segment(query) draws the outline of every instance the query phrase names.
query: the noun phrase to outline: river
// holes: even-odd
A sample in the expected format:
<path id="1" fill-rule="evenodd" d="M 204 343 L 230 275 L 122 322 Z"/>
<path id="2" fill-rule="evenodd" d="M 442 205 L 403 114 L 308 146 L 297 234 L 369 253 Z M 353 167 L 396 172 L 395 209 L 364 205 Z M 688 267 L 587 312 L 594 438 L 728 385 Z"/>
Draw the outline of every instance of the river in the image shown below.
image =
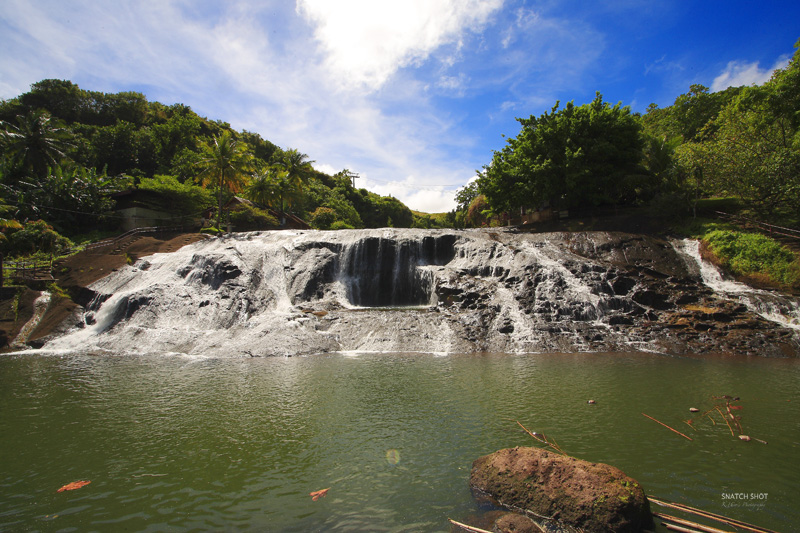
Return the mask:
<path id="1" fill-rule="evenodd" d="M 482 512 L 469 493 L 468 480 L 472 460 L 501 448 L 536 444 L 515 422 L 554 438 L 571 456 L 616 465 L 641 483 L 649 495 L 687 504 L 782 531 L 792 531 L 800 521 L 800 485 L 797 459 L 800 446 L 800 364 L 795 360 L 748 358 L 679 358 L 643 353 L 612 354 L 456 355 L 364 353 L 254 359 L 234 359 L 175 356 L 114 356 L 14 354 L 0 356 L 0 531 L 330 531 L 449 531 L 448 518 L 466 522 Z M 690 407 L 711 408 L 714 396 L 739 396 L 742 429 L 755 440 L 746 443 L 733 436 L 718 414 L 686 425 Z M 643 412 L 694 438 L 691 442 L 644 417 Z M 81 479 L 92 483 L 78 490 L 57 493 L 57 488 Z M 329 488 L 327 495 L 314 502 L 308 493 Z"/>

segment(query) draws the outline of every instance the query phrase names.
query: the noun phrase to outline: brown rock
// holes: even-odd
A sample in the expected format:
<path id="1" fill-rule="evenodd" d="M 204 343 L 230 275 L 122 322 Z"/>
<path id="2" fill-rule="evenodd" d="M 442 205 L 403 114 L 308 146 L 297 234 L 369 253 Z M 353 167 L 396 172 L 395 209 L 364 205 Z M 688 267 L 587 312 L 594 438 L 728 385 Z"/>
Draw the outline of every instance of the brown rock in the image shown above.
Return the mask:
<path id="1" fill-rule="evenodd" d="M 531 518 L 515 513 L 507 513 L 501 516 L 494 524 L 492 531 L 495 533 L 542 533 L 544 530 L 535 522 Z"/>
<path id="2" fill-rule="evenodd" d="M 637 532 L 652 525 L 652 519 L 647 498 L 638 483 L 618 469 L 608 465 L 580 460 L 535 448 L 518 447 L 511 449 L 504 449 L 478 459 L 474 462 L 470 480 L 471 487 L 489 494 L 499 505 L 518 507 L 581 529 L 587 532 Z"/>

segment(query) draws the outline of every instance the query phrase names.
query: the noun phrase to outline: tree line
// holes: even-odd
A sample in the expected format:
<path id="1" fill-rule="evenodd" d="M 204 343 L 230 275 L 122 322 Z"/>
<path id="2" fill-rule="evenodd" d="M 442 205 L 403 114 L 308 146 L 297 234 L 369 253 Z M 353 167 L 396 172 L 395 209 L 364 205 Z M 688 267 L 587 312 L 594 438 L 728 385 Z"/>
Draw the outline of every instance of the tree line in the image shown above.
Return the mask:
<path id="1" fill-rule="evenodd" d="M 578 106 L 571 102 L 562 107 L 559 102 L 539 117 L 517 118 L 522 130 L 501 149 L 494 152 L 491 162 L 478 171 L 477 179 L 457 192 L 456 223 L 475 226 L 512 217 L 522 209 L 589 210 L 605 206 L 649 206 L 666 213 L 691 214 L 700 199 L 710 197 L 734 197 L 743 208 L 766 221 L 797 223 L 800 210 L 800 40 L 789 66 L 775 71 L 770 80 L 760 86 L 734 87 L 713 94 L 703 85 L 691 85 L 688 92 L 677 97 L 673 105 L 663 108 L 651 103 L 644 115 L 631 112 L 630 108 L 606 103 L 599 92 L 591 103 Z"/>
<path id="2" fill-rule="evenodd" d="M 332 176 L 314 169 L 311 158 L 298 149 L 283 149 L 253 132 L 232 130 L 230 124 L 201 117 L 185 104 L 166 105 L 149 101 L 139 92 L 104 93 L 86 90 L 67 80 L 46 79 L 33 84 L 30 91 L 0 104 L 0 252 L 16 254 L 49 247 L 54 234 L 73 238 L 99 229 L 112 233 L 121 222 L 114 212 L 118 195 L 124 191 L 146 191 L 148 207 L 170 212 L 177 221 L 196 217 L 206 210 L 215 210 L 214 225 L 219 229 L 232 217 L 240 229 L 279 227 L 286 213 L 292 213 L 321 229 L 395 226 L 412 227 L 416 217 L 400 200 L 353 187 L 352 172 L 346 169 Z M 251 201 L 233 213 L 225 213 L 225 207 L 235 194 Z"/>

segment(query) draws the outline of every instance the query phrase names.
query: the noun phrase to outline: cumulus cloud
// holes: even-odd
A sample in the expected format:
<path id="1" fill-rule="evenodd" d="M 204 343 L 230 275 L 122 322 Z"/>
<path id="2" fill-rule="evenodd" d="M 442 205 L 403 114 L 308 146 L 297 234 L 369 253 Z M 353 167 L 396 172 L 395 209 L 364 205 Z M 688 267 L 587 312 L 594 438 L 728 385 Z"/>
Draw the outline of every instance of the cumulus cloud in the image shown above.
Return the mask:
<path id="1" fill-rule="evenodd" d="M 711 87 L 712 92 L 722 91 L 730 87 L 734 87 L 756 85 L 760 85 L 769 80 L 775 70 L 785 68 L 789 62 L 789 56 L 781 56 L 771 68 L 760 69 L 759 62 L 731 61 L 727 64 L 726 68 L 713 80 Z"/>
<path id="2" fill-rule="evenodd" d="M 502 0 L 385 0 L 378 2 L 371 0 L 350 0 L 334 2 L 327 0 L 297 0 L 297 11 L 315 26 L 314 35 L 327 53 L 326 64 L 335 75 L 338 83 L 344 87 L 363 86 L 371 90 L 378 89 L 400 68 L 426 60 L 432 52 L 445 44 L 457 43 L 462 32 L 481 27 L 492 13 L 502 6 Z"/>
<path id="3" fill-rule="evenodd" d="M 93 0 L 6 0 L 0 11 L 0 44 L 7 53 L 0 55 L 0 97 L 11 98 L 28 90 L 29 84 L 47 78 L 71 79 L 85 89 L 112 92 L 134 90 L 166 104 L 182 102 L 208 118 L 228 121 L 234 128 L 252 131 L 284 148 L 296 147 L 316 161 L 316 168 L 331 173 L 347 168 L 362 175 L 356 186 L 395 196 L 415 210 L 439 212 L 454 208 L 453 195 L 491 155 L 492 147 L 480 148 L 487 123 L 498 124 L 493 113 L 513 123 L 512 111 L 529 111 L 544 102 L 552 106 L 557 88 L 571 86 L 602 49 L 602 38 L 590 26 L 520 9 L 501 10 L 503 0 L 337 0 L 297 0 L 297 5 L 277 0 L 238 0 L 221 3 L 205 0 L 142 0 L 138 2 L 97 2 Z M 463 107 L 488 94 L 496 95 L 485 109 Z"/>

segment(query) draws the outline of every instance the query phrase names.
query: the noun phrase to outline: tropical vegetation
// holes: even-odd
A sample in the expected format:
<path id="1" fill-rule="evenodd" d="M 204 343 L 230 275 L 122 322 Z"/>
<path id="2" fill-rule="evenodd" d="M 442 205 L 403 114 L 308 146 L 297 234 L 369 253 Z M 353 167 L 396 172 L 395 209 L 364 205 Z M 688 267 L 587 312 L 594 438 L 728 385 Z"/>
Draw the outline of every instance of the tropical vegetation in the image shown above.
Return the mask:
<path id="1" fill-rule="evenodd" d="M 30 91 L 12 99 L 0 102 L 0 218 L 0 253 L 15 255 L 29 253 L 31 240 L 23 233 L 15 239 L 12 235 L 29 227 L 82 241 L 82 235 L 102 229 L 112 233 L 123 221 L 118 211 L 122 199 L 135 197 L 138 206 L 165 213 L 166 219 L 182 225 L 199 223 L 204 215 L 219 231 L 230 224 L 238 230 L 280 227 L 290 214 L 313 223 L 318 218 L 311 215 L 321 208 L 329 209 L 332 215 L 319 218 L 319 227 L 351 228 L 414 225 L 416 219 L 409 208 L 396 199 L 353 187 L 352 173 L 346 169 L 332 176 L 314 169 L 311 157 L 296 148 L 283 149 L 255 133 L 235 130 L 227 123 L 203 118 L 183 103 L 169 106 L 147 100 L 143 94 L 132 92 L 110 94 L 82 89 L 68 80 L 46 79 L 32 85 Z M 231 202 L 236 195 L 253 203 Z"/>

